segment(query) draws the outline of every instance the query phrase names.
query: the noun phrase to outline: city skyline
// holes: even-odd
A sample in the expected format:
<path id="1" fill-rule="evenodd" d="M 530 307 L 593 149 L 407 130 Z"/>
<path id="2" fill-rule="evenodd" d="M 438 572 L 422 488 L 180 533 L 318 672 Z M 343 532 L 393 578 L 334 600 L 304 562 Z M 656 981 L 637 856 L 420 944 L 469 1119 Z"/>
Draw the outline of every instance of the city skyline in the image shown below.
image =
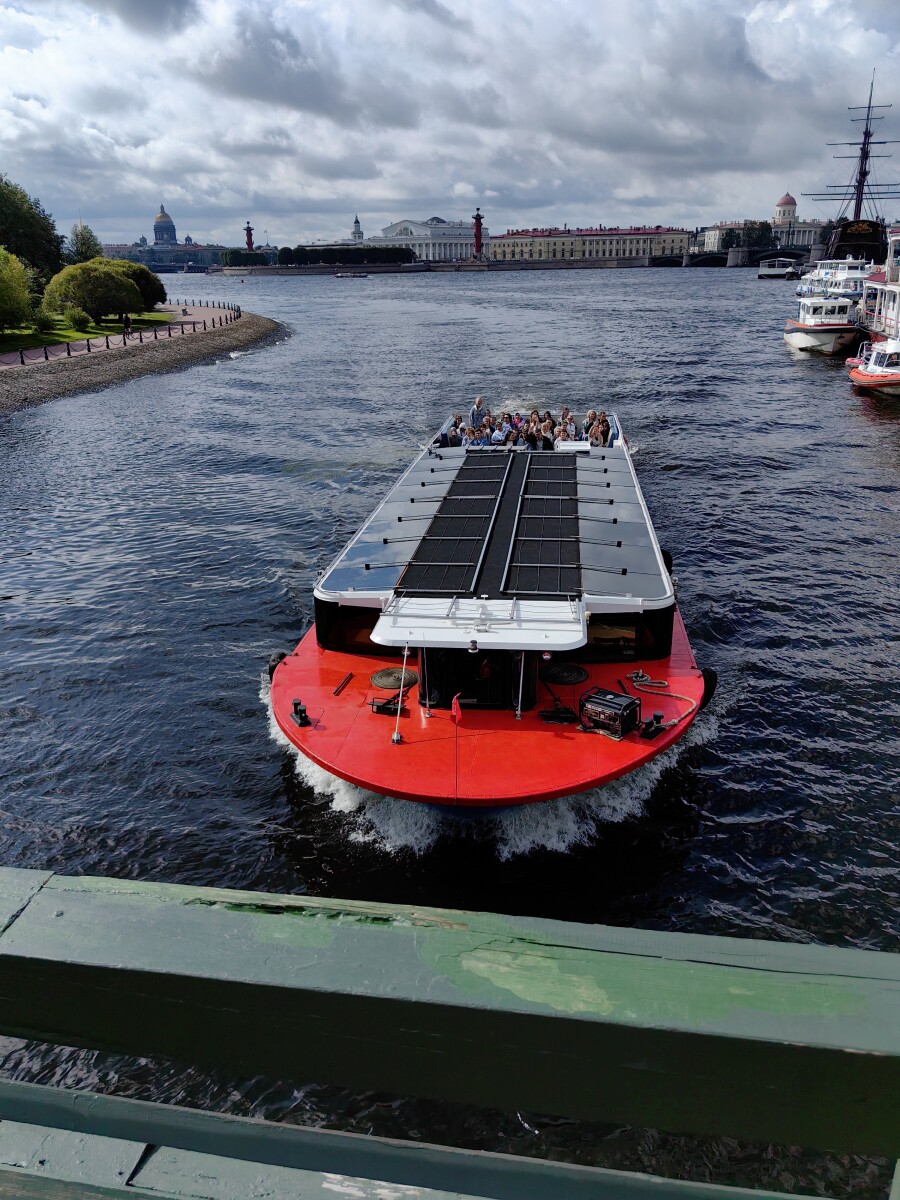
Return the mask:
<path id="1" fill-rule="evenodd" d="M 580 0 L 559 11 L 543 0 L 497 0 L 488 14 L 472 0 L 394 0 L 375 7 L 358 0 L 326 0 L 313 6 L 293 0 L 161 0 L 149 7 L 135 0 L 21 0 L 0 6 L 4 69 L 0 86 L 2 170 L 51 210 L 62 233 L 81 218 L 106 242 L 130 242 L 152 234 L 152 214 L 161 198 L 176 218 L 180 238 L 237 246 L 246 219 L 275 246 L 345 237 L 357 211 L 368 236 L 402 218 L 466 219 L 479 204 L 493 233 L 525 227 L 671 225 L 691 229 L 733 218 L 770 219 L 776 198 L 789 189 L 798 199 L 800 216 L 830 218 L 835 208 L 802 197 L 847 174 L 825 143 L 853 139 L 847 106 L 864 102 L 874 66 L 876 102 L 891 103 L 891 71 L 900 57 L 900 12 L 873 1 L 848 10 L 836 1 L 642 0 L 596 4 Z M 900 95 L 876 136 L 900 136 Z M 893 180 L 893 163 L 877 161 L 877 178 Z"/>

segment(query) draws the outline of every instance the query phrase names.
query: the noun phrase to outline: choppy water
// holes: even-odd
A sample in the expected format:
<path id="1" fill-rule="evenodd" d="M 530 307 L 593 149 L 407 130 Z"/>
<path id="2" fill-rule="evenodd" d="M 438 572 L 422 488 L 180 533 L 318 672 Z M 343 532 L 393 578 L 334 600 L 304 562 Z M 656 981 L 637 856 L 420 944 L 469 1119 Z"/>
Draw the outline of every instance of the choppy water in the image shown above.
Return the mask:
<path id="1" fill-rule="evenodd" d="M 709 933 L 770 937 L 897 950 L 897 498 L 900 479 L 900 402 L 854 395 L 841 364 L 790 355 L 780 337 L 794 285 L 756 280 L 752 271 L 637 270 L 581 273 L 246 280 L 166 277 L 173 293 L 230 300 L 285 322 L 292 336 L 256 352 L 59 401 L 0 420 L 0 863 L 60 871 L 434 904 Z M 606 790 L 513 812 L 488 822 L 461 821 L 335 783 L 331 791 L 274 737 L 266 704 L 265 664 L 271 650 L 293 647 L 311 617 L 311 582 L 446 413 L 467 407 L 477 391 L 495 408 L 606 407 L 620 413 L 662 544 L 674 553 L 682 610 L 698 661 L 719 671 L 717 699 L 671 757 Z"/>

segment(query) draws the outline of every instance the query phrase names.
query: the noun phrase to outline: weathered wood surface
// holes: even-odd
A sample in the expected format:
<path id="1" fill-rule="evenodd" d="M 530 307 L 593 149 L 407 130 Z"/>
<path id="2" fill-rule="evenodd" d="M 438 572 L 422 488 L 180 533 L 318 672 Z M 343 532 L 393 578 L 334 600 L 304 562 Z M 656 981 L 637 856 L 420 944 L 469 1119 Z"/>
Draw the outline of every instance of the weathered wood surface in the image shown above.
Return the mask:
<path id="1" fill-rule="evenodd" d="M 150 1055 L 246 1073 L 371 1088 L 500 1107 L 849 1151 L 898 1155 L 900 1145 L 900 959 L 871 952 L 609 928 L 441 910 L 95 879 L 52 877 L 42 884 L 0 937 L 0 1032 L 67 1044 Z"/>
<path id="2" fill-rule="evenodd" d="M 12 1139 L 4 1138 L 6 1123 L 0 1124 L 0 1199 L 8 1195 L 73 1200 L 107 1197 L 200 1200 L 297 1200 L 335 1200 L 335 1196 L 353 1200 L 639 1200 L 651 1193 L 661 1200 L 789 1200 L 781 1193 L 718 1186 L 582 1166 L 281 1125 L 79 1092 L 79 1104 L 66 1110 L 45 1093 L 54 1090 L 25 1085 L 34 1095 L 34 1106 L 47 1102 L 49 1114 L 107 1129 L 134 1117 L 154 1142 L 143 1147 L 128 1172 L 126 1187 L 105 1189 L 113 1164 L 129 1165 L 135 1144 L 123 1141 L 118 1153 L 113 1138 L 17 1124 Z M 23 1143 L 30 1148 L 43 1144 L 44 1151 L 24 1169 L 12 1148 Z M 193 1143 L 218 1145 L 218 1153 L 199 1152 L 185 1147 Z M 183 1148 L 165 1144 L 173 1133 Z M 90 1163 L 97 1162 L 96 1179 L 91 1179 Z M 321 1170 L 309 1165 L 319 1159 L 326 1164 Z"/>

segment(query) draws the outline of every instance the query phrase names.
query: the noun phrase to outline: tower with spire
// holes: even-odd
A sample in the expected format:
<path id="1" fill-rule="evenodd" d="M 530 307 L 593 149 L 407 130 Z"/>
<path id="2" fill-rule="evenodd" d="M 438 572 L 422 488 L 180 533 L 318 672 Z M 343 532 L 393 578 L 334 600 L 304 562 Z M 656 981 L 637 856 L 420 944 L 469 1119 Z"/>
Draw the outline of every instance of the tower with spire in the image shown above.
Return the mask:
<path id="1" fill-rule="evenodd" d="M 351 234 L 351 240 L 354 242 L 360 242 L 364 240 L 364 235 L 359 222 L 358 213 L 355 217 Z"/>

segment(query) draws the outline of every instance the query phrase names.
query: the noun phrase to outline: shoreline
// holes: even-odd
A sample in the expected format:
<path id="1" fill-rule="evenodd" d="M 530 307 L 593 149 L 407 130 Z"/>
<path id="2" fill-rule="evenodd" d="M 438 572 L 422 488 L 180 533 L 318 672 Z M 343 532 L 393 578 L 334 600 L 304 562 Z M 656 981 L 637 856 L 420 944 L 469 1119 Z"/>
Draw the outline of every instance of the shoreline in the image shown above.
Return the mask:
<path id="1" fill-rule="evenodd" d="M 189 337 L 145 343 L 78 358 L 66 358 L 5 371 L 0 377 L 0 417 L 73 394 L 98 390 L 149 374 L 162 373 L 189 366 L 234 350 L 260 344 L 286 332 L 285 326 L 275 320 L 245 311 L 237 322 L 208 331 L 193 333 Z"/>

